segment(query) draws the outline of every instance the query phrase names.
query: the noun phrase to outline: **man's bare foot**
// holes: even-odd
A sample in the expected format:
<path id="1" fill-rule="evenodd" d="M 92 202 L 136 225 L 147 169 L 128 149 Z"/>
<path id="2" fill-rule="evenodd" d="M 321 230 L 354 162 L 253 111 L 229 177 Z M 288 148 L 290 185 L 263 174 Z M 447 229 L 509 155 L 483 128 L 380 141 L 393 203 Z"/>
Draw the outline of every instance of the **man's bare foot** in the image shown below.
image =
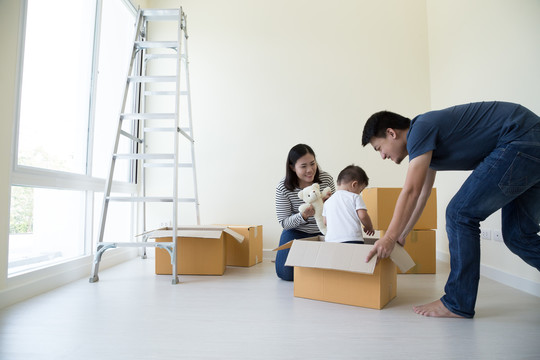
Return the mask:
<path id="1" fill-rule="evenodd" d="M 465 318 L 453 313 L 447 309 L 441 301 L 442 300 L 437 300 L 427 304 L 413 307 L 414 312 L 420 315 L 431 317 L 436 317 L 457 318 Z"/>

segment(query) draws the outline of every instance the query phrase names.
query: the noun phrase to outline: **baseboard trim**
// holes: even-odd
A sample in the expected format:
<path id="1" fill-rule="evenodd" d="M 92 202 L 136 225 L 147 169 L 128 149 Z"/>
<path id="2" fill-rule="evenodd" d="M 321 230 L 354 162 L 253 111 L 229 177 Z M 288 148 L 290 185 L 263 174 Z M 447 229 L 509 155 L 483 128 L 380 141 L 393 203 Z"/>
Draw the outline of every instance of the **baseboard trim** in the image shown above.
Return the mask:
<path id="1" fill-rule="evenodd" d="M 485 277 L 498 282 L 505 285 L 530 294 L 535 296 L 540 297 L 540 284 L 530 280 L 521 278 L 517 276 L 486 265 L 480 264 L 480 274 Z M 449 254 L 437 251 L 437 259 L 448 263 L 450 262 L 450 258 Z"/>
<path id="2" fill-rule="evenodd" d="M 277 252 L 270 249 L 263 249 L 263 259 L 266 260 L 275 261 L 276 253 Z"/>
<path id="3" fill-rule="evenodd" d="M 93 261 L 93 256 L 86 256 L 81 258 L 61 264 L 55 265 L 47 268 L 8 279 L 8 287 L 0 292 L 0 309 L 28 299 L 85 277 L 89 278 Z M 129 249 L 117 249 L 109 250 L 100 263 L 100 271 L 132 259 L 138 255 L 137 249 Z"/>

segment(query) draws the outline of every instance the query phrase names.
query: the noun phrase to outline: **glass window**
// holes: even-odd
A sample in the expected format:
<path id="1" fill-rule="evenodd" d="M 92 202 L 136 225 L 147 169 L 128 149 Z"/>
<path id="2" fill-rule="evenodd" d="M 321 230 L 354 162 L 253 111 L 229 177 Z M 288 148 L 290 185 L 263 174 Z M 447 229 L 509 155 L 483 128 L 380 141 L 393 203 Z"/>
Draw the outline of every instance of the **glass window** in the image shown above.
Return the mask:
<path id="1" fill-rule="evenodd" d="M 90 83 L 92 71 L 92 56 L 96 2 L 90 1 L 53 0 L 49 1 L 29 0 L 27 10 L 19 127 L 18 158 L 17 164 L 82 174 L 86 173 Z"/>
<path id="2" fill-rule="evenodd" d="M 117 124 L 133 38 L 135 16 L 122 0 L 27 0 L 22 70 L 20 89 L 20 101 L 11 192 L 8 267 L 9 276 L 89 254 L 100 218 L 101 202 Z M 117 212 L 111 211 L 112 219 L 107 222 L 112 238 L 129 237 L 131 225 L 128 214 L 132 209 L 128 205 Z M 130 170 L 129 163 L 115 172 L 115 180 L 128 182 Z M 132 192 L 134 186 L 122 186 L 113 191 Z M 122 151 L 131 151 L 124 144 Z M 100 42 L 95 38 L 100 33 Z"/>
<path id="3" fill-rule="evenodd" d="M 31 187 L 12 186 L 9 245 L 8 275 L 24 271 L 37 266 L 43 266 L 79 256 L 85 254 L 84 241 L 77 241 L 77 239 L 84 239 L 85 219 L 85 192 L 81 191 L 47 189 Z"/>
<path id="4" fill-rule="evenodd" d="M 110 163 L 110 157 L 115 139 L 118 117 L 121 110 L 122 99 L 133 45 L 135 20 L 132 13 L 127 11 L 122 1 L 117 1 L 103 1 L 101 25 L 101 29 L 98 80 L 97 84 L 94 133 L 95 141 L 101 144 L 105 144 L 109 146 L 94 146 L 93 153 L 92 176 L 104 178 L 108 175 Z M 118 161 L 115 168 L 114 179 L 120 181 L 129 181 L 129 163 L 125 161 Z M 128 153 L 132 144 L 122 137 L 119 147 L 119 153 Z M 133 101 L 133 95 L 127 97 L 126 109 L 131 108 Z M 130 133 L 131 122 L 124 122 L 123 129 Z"/>

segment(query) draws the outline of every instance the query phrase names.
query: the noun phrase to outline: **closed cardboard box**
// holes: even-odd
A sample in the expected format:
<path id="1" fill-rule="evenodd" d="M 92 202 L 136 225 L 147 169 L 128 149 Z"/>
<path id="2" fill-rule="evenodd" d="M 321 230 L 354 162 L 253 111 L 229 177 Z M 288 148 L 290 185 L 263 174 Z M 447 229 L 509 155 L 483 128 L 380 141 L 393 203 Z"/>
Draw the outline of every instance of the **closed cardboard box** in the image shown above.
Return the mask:
<path id="1" fill-rule="evenodd" d="M 215 226 L 194 226 L 192 227 L 182 227 L 177 230 L 177 244 L 176 261 L 178 274 L 185 275 L 223 275 L 226 268 L 226 251 L 225 234 L 229 234 L 238 242 L 242 242 L 244 237 L 225 227 Z M 168 275 L 172 274 L 172 269 L 171 258 L 167 250 L 156 247 L 155 258 L 155 270 L 156 274 L 161 274 Z M 164 228 L 145 233 L 146 237 L 155 239 L 156 242 L 172 242 L 172 229 L 168 228 Z"/>
<path id="2" fill-rule="evenodd" d="M 435 230 L 413 230 L 406 239 L 406 242 L 404 248 L 416 264 L 405 273 L 409 274 L 436 274 L 436 234 Z M 381 231 L 381 238 L 384 234 L 384 231 Z M 399 269 L 397 273 L 401 273 Z"/>
<path id="3" fill-rule="evenodd" d="M 294 240 L 286 262 L 286 266 L 294 266 L 294 296 L 299 297 L 377 309 L 381 309 L 396 296 L 397 286 L 396 264 L 406 271 L 415 264 L 400 245 L 396 247 L 389 259 L 384 259 L 377 263 L 376 256 L 366 263 L 365 258 L 373 246 L 369 245 L 337 243 L 329 243 L 318 241 L 310 241 Z"/>
<path id="4" fill-rule="evenodd" d="M 177 253 L 176 261 L 178 274 L 187 275 L 223 275 L 226 268 L 226 256 L 224 235 L 217 238 L 182 237 L 178 238 Z M 168 275 L 172 274 L 172 268 L 171 259 L 168 252 L 164 249 L 156 248 L 155 261 L 155 270 L 156 274 L 164 274 Z M 172 242 L 172 237 L 167 238 L 158 238 L 155 242 Z"/>
<path id="5" fill-rule="evenodd" d="M 367 188 L 362 192 L 362 196 L 373 224 L 375 230 L 387 230 L 391 221 L 397 200 L 402 188 Z M 420 218 L 415 225 L 413 229 L 421 230 L 428 229 L 437 229 L 437 216 L 436 189 L 433 188 L 427 202 L 423 212 Z"/>
<path id="6" fill-rule="evenodd" d="M 262 262 L 263 252 L 263 232 L 262 225 L 243 225 L 228 225 L 227 227 L 237 233 L 244 237 L 244 241 L 239 242 L 231 235 L 227 233 L 225 234 L 226 246 L 226 265 L 231 266 L 242 266 L 247 267 L 255 265 Z"/>

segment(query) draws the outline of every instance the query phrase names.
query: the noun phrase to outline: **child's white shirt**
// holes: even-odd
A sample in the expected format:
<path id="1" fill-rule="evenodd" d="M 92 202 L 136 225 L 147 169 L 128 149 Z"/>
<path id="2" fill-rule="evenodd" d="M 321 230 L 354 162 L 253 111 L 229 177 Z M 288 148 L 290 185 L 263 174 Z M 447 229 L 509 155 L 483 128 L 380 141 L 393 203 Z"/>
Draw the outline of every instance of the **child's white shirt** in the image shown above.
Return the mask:
<path id="1" fill-rule="evenodd" d="M 361 196 L 349 191 L 343 190 L 338 190 L 324 203 L 323 216 L 326 217 L 327 227 L 327 232 L 325 236 L 325 241 L 330 242 L 359 241 L 363 241 L 362 224 L 357 214 L 357 210 L 362 209 L 367 210 L 366 206 Z"/>

